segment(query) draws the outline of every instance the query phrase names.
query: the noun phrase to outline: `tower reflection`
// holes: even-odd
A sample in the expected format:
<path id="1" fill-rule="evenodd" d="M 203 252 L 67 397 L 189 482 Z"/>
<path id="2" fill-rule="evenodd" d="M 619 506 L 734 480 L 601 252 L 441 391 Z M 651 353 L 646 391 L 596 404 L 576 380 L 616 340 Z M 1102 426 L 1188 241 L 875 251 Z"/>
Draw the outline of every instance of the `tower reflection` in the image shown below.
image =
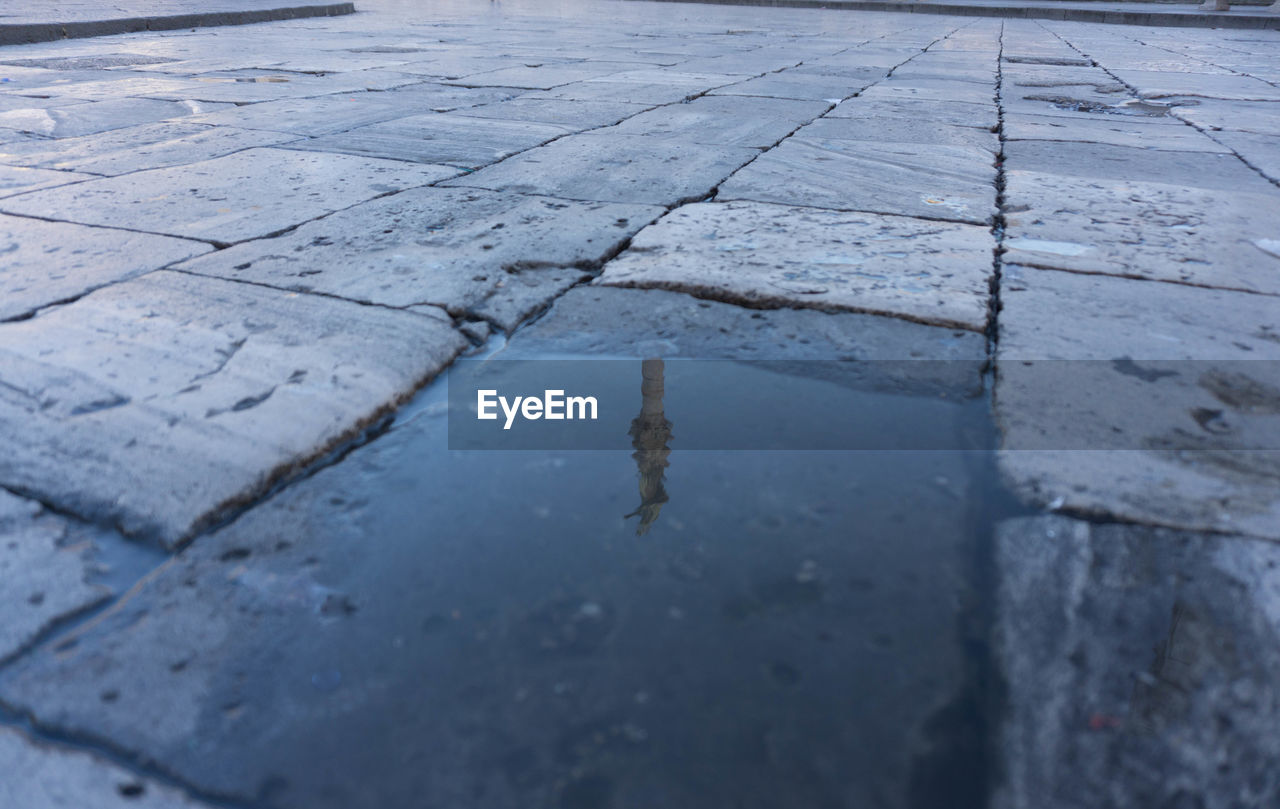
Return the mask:
<path id="1" fill-rule="evenodd" d="M 640 516 L 635 534 L 644 535 L 657 520 L 662 507 L 669 499 L 664 484 L 665 471 L 669 464 L 668 457 L 671 452 L 667 445 L 672 436 L 671 423 L 665 418 L 663 401 L 664 391 L 664 361 L 656 358 L 642 361 L 642 406 L 639 414 L 632 422 L 629 431 L 635 451 L 632 456 L 636 462 L 639 475 L 640 506 L 626 517 Z"/>

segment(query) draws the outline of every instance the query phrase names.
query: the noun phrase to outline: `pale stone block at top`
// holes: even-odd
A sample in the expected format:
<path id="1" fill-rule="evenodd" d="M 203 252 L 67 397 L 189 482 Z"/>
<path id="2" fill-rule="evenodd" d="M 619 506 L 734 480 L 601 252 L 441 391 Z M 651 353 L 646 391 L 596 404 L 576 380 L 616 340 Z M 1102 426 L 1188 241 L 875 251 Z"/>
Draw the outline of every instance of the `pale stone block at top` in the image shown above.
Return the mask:
<path id="1" fill-rule="evenodd" d="M 6 618 L 0 625 L 0 662 L 18 653 L 56 622 L 95 606 L 111 594 L 106 586 L 89 584 L 86 579 L 91 564 L 85 559 L 85 547 L 59 547 L 66 534 L 66 521 L 61 517 L 46 513 L 38 503 L 11 494 L 0 488 L 0 557 L 0 607 Z M 6 786 L 0 784 L 0 798 Z"/>
<path id="2" fill-rule="evenodd" d="M 63 171 L 55 171 L 42 169 L 21 167 L 0 164 L 0 198 L 9 197 L 29 191 L 54 187 L 93 178 L 94 175 Z M 0 161 L 4 155 L 0 152 Z"/>
<path id="3" fill-rule="evenodd" d="M 293 140 L 296 136 L 279 133 L 202 125 L 184 122 L 148 124 L 52 142 L 43 140 L 0 146 L 0 161 L 16 165 L 83 171 L 92 174 L 110 176 L 201 161 L 249 148 L 274 145 Z"/>
<path id="4" fill-rule="evenodd" d="M 52 222 L 0 214 L 0 254 L 5 257 L 0 269 L 0 321 L 28 315 L 40 308 L 76 297 L 101 286 L 130 278 L 212 249 L 209 245 L 194 241 L 58 222 Z"/>
<path id="5" fill-rule="evenodd" d="M 986 327 L 994 239 L 986 228 L 900 217 L 841 212 L 749 202 L 696 203 L 679 208 L 638 234 L 627 250 L 608 265 L 597 283 L 615 286 L 670 289 L 708 298 L 765 307 L 796 307 L 893 315 L 918 322 L 979 331 Z"/>
<path id="6" fill-rule="evenodd" d="M 9 448 L 0 458 L 0 484 L 38 494 L 42 500 L 93 522 L 116 524 L 126 535 L 174 546 L 341 443 L 353 439 L 438 373 L 467 343 L 450 325 L 432 317 L 162 270 L 106 289 L 28 320 L 0 325 L 0 433 L 11 437 Z"/>
<path id="7" fill-rule="evenodd" d="M 71 188 L 35 192 L 0 202 L 0 210 L 96 225 L 116 226 L 224 243 L 230 243 L 267 235 L 371 198 L 430 183 L 458 174 L 457 169 L 343 155 L 317 154 L 286 149 L 258 148 L 198 163 L 90 181 Z"/>
<path id="8" fill-rule="evenodd" d="M 994 156 L 984 148 L 923 144 L 836 140 L 813 140 L 793 136 L 720 184 L 717 200 L 745 199 L 794 205 L 859 211 L 986 224 L 995 213 L 995 179 Z"/>
<path id="9" fill-rule="evenodd" d="M 46 109 L 42 108 L 18 109 L 0 113 L 0 127 L 55 138 L 72 137 L 134 126 L 139 124 L 184 117 L 218 109 L 226 105 L 192 102 L 165 101 L 147 98 L 112 98 L 107 100 L 73 104 Z"/>
<path id="10" fill-rule="evenodd" d="M 996 419 L 1002 434 L 1001 471 L 1012 488 L 1029 501 L 1087 514 L 1200 530 L 1241 532 L 1280 540 L 1280 492 L 1273 483 L 1280 472 L 1280 451 L 1267 449 L 1280 441 L 1280 308 L 1270 296 L 1004 265 L 997 360 Z M 1086 361 L 1026 366 L 1023 361 L 1048 359 Z"/>
<path id="11" fill-rule="evenodd" d="M 81 750 L 66 750 L 35 742 L 18 729 L 0 727 L 0 761 L 5 762 L 6 778 L 0 785 L 0 806 L 48 809 L 208 809 L 206 804 L 192 800 L 178 790 L 147 779 Z"/>
<path id="12" fill-rule="evenodd" d="M 634 135 L 608 135 L 594 132 L 565 137 L 442 185 L 474 187 L 575 199 L 671 205 L 707 195 L 726 177 L 760 153 L 747 147 L 713 147 Z"/>
<path id="13" fill-rule="evenodd" d="M 1208 189 L 1150 182 L 1082 178 L 1015 170 L 1006 172 L 1006 203 L 1005 261 L 1035 267 L 1147 279 L 1280 295 L 1280 257 L 1264 248 L 1273 240 L 1280 246 L 1280 193 L 1258 179 L 1256 193 Z"/>
<path id="14" fill-rule="evenodd" d="M 422 188 L 365 203 L 301 227 L 276 238 L 245 243 L 182 264 L 182 270 L 298 291 L 315 292 L 394 307 L 435 304 L 459 315 L 482 304 L 504 286 L 539 268 L 590 267 L 609 257 L 624 241 L 663 213 L 659 206 L 575 201 L 466 188 Z"/>

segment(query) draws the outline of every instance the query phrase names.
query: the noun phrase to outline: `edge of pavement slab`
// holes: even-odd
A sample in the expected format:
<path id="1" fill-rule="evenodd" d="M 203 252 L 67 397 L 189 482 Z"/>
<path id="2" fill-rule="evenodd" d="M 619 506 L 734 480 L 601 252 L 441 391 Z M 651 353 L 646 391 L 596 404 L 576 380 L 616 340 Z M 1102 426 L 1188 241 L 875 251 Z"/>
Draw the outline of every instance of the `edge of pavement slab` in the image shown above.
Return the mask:
<path id="1" fill-rule="evenodd" d="M 98 20 L 80 20 L 64 22 L 43 22 L 0 24 L 0 46 L 24 44 L 149 31 L 163 31 L 189 28 L 240 25 L 273 21 L 353 14 L 356 10 L 353 2 L 334 2 L 330 3 L 313 3 L 267 8 L 239 9 L 220 9 L 184 14 L 123 17 Z"/>

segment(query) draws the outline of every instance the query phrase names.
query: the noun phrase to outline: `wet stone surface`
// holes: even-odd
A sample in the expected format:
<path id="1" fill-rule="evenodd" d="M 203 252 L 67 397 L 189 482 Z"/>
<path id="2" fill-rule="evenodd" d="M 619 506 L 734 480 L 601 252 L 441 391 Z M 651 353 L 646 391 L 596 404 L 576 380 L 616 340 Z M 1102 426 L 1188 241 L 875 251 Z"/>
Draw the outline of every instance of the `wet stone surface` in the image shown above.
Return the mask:
<path id="1" fill-rule="evenodd" d="M 987 289 L 991 268 L 985 262 L 995 244 L 987 230 L 969 225 L 746 202 L 688 204 L 638 234 L 627 250 L 607 266 L 599 284 L 670 289 L 761 308 L 788 306 L 894 315 L 921 322 L 981 331 L 987 320 Z M 923 258 L 928 267 L 904 261 L 910 256 Z"/>
<path id="2" fill-rule="evenodd" d="M 508 286 L 528 285 L 549 270 L 590 267 L 610 257 L 629 237 L 662 213 L 656 206 L 574 201 L 460 188 L 424 188 L 373 201 L 305 225 L 281 237 L 243 244 L 182 265 L 185 271 L 398 307 L 420 304 L 437 304 L 458 315 L 473 310 Z M 546 301 L 560 290 L 543 291 Z"/>

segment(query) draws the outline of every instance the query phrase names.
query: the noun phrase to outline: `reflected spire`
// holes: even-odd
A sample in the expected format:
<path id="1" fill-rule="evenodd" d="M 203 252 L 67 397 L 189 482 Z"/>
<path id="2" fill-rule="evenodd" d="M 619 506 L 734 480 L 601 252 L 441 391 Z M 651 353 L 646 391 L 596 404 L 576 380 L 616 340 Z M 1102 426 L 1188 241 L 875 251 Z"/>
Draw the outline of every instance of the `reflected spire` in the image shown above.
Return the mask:
<path id="1" fill-rule="evenodd" d="M 635 451 L 632 456 L 636 462 L 639 475 L 640 506 L 625 518 L 640 516 L 635 534 L 644 535 L 658 518 L 661 508 L 669 499 L 664 486 L 664 477 L 670 451 L 667 445 L 671 438 L 671 423 L 665 418 L 663 401 L 664 391 L 664 364 L 662 359 L 647 359 L 642 362 L 642 405 L 639 415 L 633 420 L 629 431 Z"/>

